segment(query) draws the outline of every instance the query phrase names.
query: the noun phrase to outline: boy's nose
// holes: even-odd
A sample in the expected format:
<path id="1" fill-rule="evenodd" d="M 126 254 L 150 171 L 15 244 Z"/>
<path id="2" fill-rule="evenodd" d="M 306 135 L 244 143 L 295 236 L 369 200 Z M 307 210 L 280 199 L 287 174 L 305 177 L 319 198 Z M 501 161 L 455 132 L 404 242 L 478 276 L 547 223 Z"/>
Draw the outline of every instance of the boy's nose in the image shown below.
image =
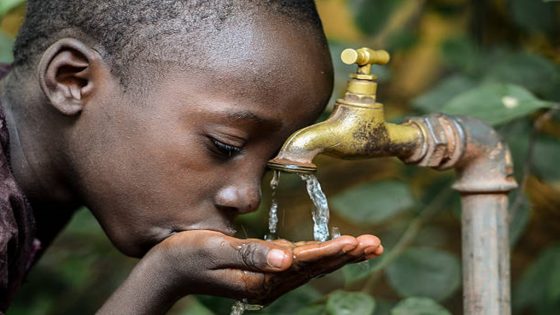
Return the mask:
<path id="1" fill-rule="evenodd" d="M 215 205 L 220 208 L 228 208 L 241 213 L 246 213 L 254 211 L 258 208 L 261 196 L 260 186 L 256 185 L 249 185 L 245 186 L 226 186 L 219 191 L 215 199 Z"/>

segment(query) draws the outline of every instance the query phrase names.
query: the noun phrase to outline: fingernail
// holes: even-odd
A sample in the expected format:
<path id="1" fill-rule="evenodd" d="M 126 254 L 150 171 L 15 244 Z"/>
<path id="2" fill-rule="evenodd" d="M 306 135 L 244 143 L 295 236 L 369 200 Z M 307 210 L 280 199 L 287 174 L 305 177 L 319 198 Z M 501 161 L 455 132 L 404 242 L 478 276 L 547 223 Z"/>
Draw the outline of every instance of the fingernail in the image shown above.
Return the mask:
<path id="1" fill-rule="evenodd" d="M 277 249 L 273 249 L 268 252 L 267 257 L 267 263 L 271 266 L 275 268 L 279 268 L 283 267 L 283 263 L 287 256 L 282 250 Z"/>

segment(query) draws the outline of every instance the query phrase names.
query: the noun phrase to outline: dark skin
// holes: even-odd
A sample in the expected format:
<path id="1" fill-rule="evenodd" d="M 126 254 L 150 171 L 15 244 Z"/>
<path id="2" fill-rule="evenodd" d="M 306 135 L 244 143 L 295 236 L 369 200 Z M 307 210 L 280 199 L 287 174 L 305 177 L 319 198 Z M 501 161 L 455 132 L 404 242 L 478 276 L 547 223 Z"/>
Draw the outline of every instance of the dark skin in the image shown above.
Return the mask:
<path id="1" fill-rule="evenodd" d="M 331 272 L 347 264 L 379 256 L 384 249 L 374 235 L 344 236 L 325 242 L 307 242 L 293 243 L 283 240 L 235 239 L 232 221 L 237 215 L 257 210 L 260 199 L 260 186 L 267 162 L 291 133 L 315 120 L 323 109 L 332 90 L 332 68 L 328 51 L 297 25 L 280 17 L 257 17 L 222 32 L 223 40 L 213 40 L 208 47 L 208 52 L 224 52 L 224 58 L 215 60 L 203 69 L 188 69 L 170 60 L 149 60 L 140 65 L 146 79 L 135 82 L 142 88 L 124 89 L 98 50 L 75 38 L 61 39 L 44 52 L 35 69 L 36 76 L 11 74 L 1 90 L 10 132 L 12 167 L 16 178 L 37 213 L 39 234 L 52 238 L 56 233 L 47 227 L 61 225 L 78 206 L 85 205 L 92 211 L 115 246 L 124 253 L 141 259 L 127 279 L 98 312 L 105 314 L 164 314 L 179 298 L 191 294 L 210 294 L 265 303 L 319 275 Z M 150 80 L 150 69 L 160 69 L 158 80 Z"/>

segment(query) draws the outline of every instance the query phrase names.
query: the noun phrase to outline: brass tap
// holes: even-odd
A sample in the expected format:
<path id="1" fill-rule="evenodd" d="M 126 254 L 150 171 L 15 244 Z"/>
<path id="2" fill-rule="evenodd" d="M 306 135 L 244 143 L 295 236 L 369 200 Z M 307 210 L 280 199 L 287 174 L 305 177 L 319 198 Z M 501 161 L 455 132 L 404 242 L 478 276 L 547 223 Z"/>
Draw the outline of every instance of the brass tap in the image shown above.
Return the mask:
<path id="1" fill-rule="evenodd" d="M 413 156 L 422 139 L 422 132 L 414 123 L 394 124 L 385 122 L 383 104 L 376 102 L 377 82 L 377 77 L 371 73 L 373 64 L 387 64 L 391 56 L 385 51 L 366 48 L 355 49 L 347 49 L 342 52 L 341 58 L 344 63 L 359 65 L 356 73 L 352 74 L 348 83 L 346 92 L 343 98 L 336 101 L 333 111 L 327 120 L 294 132 L 284 144 L 277 156 L 268 162 L 268 167 L 286 172 L 307 173 L 316 171 L 317 166 L 312 162 L 316 155 L 323 154 L 345 159 L 353 159 L 389 156 L 395 156 L 405 160 L 415 160 Z"/>

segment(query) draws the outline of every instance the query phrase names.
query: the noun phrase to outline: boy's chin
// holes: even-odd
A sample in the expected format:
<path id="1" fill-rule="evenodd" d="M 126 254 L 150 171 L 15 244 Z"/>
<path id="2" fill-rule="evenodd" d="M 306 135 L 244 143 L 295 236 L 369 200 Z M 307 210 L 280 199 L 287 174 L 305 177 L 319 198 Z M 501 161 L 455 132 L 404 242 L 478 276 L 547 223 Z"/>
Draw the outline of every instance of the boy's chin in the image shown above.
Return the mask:
<path id="1" fill-rule="evenodd" d="M 114 246 L 122 253 L 127 256 L 137 258 L 141 258 L 152 248 L 174 234 L 184 232 L 205 230 L 220 233 L 229 236 L 234 236 L 237 232 L 233 225 L 228 224 L 212 225 L 199 225 L 187 227 L 183 229 L 165 229 L 161 228 L 153 229 L 147 233 L 142 233 L 142 237 L 135 237 L 131 234 L 127 234 L 124 238 L 109 234 L 108 235 Z"/>
<path id="2" fill-rule="evenodd" d="M 116 235 L 107 234 L 113 245 L 123 254 L 130 257 L 141 258 L 152 248 L 156 245 L 175 233 L 173 230 L 165 230 L 161 229 L 155 234 L 153 230 L 151 233 L 142 233 L 142 235 L 127 234 L 125 237 L 120 237 Z"/>

